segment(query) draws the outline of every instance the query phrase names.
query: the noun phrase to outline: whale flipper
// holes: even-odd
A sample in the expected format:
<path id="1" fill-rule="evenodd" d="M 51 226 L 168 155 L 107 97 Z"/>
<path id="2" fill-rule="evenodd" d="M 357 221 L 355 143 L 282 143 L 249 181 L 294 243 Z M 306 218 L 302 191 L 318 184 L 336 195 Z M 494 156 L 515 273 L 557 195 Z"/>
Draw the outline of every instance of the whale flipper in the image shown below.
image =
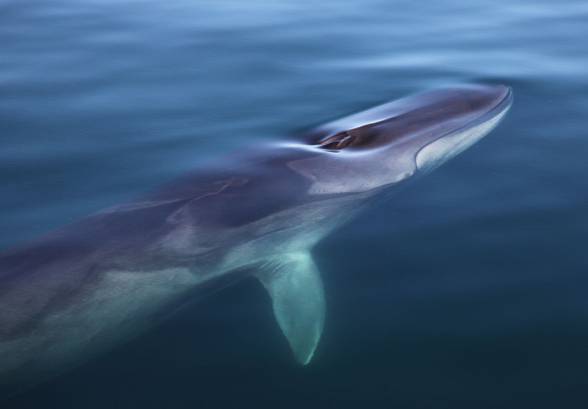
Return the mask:
<path id="1" fill-rule="evenodd" d="M 272 300 L 274 314 L 283 333 L 286 337 L 297 360 L 305 365 L 310 362 L 320 338 L 324 324 L 325 310 L 325 301 L 323 287 L 319 272 L 309 252 L 302 252 L 283 255 L 266 263 L 256 275 L 267 290 Z"/>

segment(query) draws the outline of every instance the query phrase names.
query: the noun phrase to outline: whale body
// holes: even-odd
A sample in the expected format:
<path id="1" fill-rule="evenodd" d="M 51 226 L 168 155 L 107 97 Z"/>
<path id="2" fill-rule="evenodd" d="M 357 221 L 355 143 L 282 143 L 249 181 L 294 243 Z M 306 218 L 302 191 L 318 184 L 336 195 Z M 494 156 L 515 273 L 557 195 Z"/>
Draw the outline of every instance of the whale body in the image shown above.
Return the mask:
<path id="1" fill-rule="evenodd" d="M 419 175 L 426 174 L 488 134 L 504 116 L 512 104 L 512 89 L 501 85 L 467 85 L 434 90 L 404 98 L 320 126 L 298 137 L 232 162 L 230 166 L 203 168 L 138 200 L 100 212 L 30 243 L 0 254 L 0 384 L 24 384 L 48 378 L 152 326 L 191 297 L 201 287 L 221 288 L 251 274 L 258 279 L 270 295 L 277 323 L 287 339 L 297 362 L 310 363 L 322 333 L 326 309 L 323 285 L 311 252 L 316 243 L 369 205 L 375 199 L 386 195 Z"/>

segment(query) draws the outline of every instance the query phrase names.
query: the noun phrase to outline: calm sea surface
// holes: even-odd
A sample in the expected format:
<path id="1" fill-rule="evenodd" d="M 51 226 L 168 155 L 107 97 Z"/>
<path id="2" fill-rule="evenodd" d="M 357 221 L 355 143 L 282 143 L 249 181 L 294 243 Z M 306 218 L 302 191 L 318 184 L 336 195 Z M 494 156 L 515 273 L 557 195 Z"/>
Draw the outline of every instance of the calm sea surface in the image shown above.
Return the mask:
<path id="1" fill-rule="evenodd" d="M 551 1 L 306 1 L 0 0 L 0 249 L 9 248 L 103 208 L 129 200 L 193 168 L 197 164 L 290 135 L 314 125 L 406 94 L 461 82 L 502 82 L 514 87 L 515 103 L 505 122 L 479 145 L 332 235 L 314 250 L 324 278 L 328 305 L 326 332 L 311 366 L 298 367 L 274 321 L 268 299 L 256 281 L 246 281 L 186 307 L 164 325 L 64 375 L 2 404 L 2 408 L 351 408 L 487 409 L 588 408 L 588 4 L 585 0 Z"/>

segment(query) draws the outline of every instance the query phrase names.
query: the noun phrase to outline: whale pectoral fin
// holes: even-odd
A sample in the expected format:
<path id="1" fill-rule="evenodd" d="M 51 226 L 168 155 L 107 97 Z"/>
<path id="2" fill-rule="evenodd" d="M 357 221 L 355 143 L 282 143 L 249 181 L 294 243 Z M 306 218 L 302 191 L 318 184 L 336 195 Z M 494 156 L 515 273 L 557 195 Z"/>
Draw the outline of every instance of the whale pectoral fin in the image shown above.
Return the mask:
<path id="1" fill-rule="evenodd" d="M 286 337 L 297 360 L 304 365 L 309 363 L 317 346 L 323 329 L 325 313 L 325 301 L 321 278 L 309 252 L 304 252 L 285 255 L 267 262 L 256 275 L 267 290 L 272 300 L 274 314 L 283 333 Z"/>

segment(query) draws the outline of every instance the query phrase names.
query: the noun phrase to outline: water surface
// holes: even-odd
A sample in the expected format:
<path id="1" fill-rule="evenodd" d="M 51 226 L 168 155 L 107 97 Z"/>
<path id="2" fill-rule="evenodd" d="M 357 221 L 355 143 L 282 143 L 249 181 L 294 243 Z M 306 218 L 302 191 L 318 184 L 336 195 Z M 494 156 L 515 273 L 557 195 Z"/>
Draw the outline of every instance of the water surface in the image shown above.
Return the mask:
<path id="1" fill-rule="evenodd" d="M 297 366 L 272 317 L 268 298 L 257 283 L 250 280 L 188 306 L 163 326 L 7 403 L 3 407 L 26 408 L 350 407 L 423 408 L 584 408 L 588 407 L 588 258 L 585 251 L 588 228 L 587 140 L 588 116 L 588 4 L 584 1 L 435 1 L 274 1 L 26 0 L 0 0 L 0 209 L 0 249 L 9 248 L 103 208 L 131 199 L 207 161 L 222 161 L 226 155 L 289 136 L 317 124 L 409 93 L 462 82 L 502 82 L 514 87 L 515 105 L 506 120 L 492 135 L 460 157 L 354 221 L 320 244 L 314 253 L 324 277 L 328 300 L 328 316 L 324 337 L 310 367 Z"/>

